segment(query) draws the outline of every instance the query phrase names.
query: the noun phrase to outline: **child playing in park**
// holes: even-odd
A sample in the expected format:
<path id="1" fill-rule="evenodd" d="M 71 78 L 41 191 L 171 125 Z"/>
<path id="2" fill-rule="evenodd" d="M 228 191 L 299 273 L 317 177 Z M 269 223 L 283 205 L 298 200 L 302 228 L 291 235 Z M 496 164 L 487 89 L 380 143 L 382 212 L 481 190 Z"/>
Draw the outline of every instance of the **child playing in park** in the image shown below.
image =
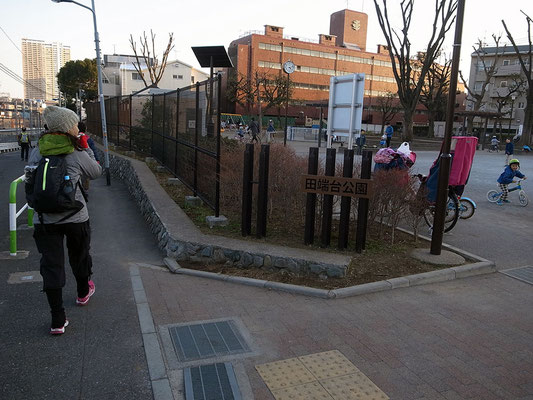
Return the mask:
<path id="1" fill-rule="evenodd" d="M 501 206 L 504 203 L 508 203 L 511 201 L 507 200 L 508 194 L 508 185 L 513 182 L 514 177 L 517 177 L 521 179 L 528 179 L 519 171 L 520 165 L 518 159 L 511 159 L 501 175 L 500 176 L 497 181 L 502 192 L 502 196 L 500 198 L 496 203 Z"/>
<path id="2" fill-rule="evenodd" d="M 379 145 L 380 143 L 380 148 L 384 148 L 386 145 L 387 134 L 386 136 L 385 132 L 381 137 L 380 141 Z"/>

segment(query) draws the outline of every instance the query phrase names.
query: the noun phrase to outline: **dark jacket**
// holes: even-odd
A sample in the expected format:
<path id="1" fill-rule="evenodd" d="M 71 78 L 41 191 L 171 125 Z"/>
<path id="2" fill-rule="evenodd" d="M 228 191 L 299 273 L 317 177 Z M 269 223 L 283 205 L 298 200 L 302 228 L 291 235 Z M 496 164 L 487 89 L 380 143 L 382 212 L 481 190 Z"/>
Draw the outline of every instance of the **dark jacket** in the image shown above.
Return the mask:
<path id="1" fill-rule="evenodd" d="M 31 153 L 29 163 L 31 165 L 37 165 L 43 156 L 66 154 L 67 171 L 76 189 L 75 199 L 83 203 L 84 207 L 79 212 L 59 223 L 80 223 L 88 220 L 89 216 L 85 200 L 81 192 L 76 185 L 83 175 L 90 179 L 97 179 L 102 173 L 102 169 L 99 164 L 95 161 L 93 152 L 89 148 L 82 151 L 75 150 L 70 140 L 66 134 L 47 133 L 40 138 L 38 143 L 39 147 L 35 148 Z M 52 224 L 57 222 L 70 213 L 70 210 L 63 213 L 42 213 L 44 224 Z M 34 224 L 39 224 L 41 222 L 37 213 L 34 213 Z"/>
<path id="2" fill-rule="evenodd" d="M 259 126 L 257 122 L 255 121 L 251 121 L 249 125 L 250 132 L 255 136 L 256 135 L 259 133 Z"/>
<path id="3" fill-rule="evenodd" d="M 513 171 L 511 167 L 508 165 L 498 179 L 497 182 L 501 184 L 508 184 L 512 183 L 513 179 L 515 176 L 519 178 L 524 178 L 524 176 L 519 170 Z"/>
<path id="4" fill-rule="evenodd" d="M 507 143 L 506 142 L 505 153 L 510 155 L 514 154 L 514 144 L 511 142 Z"/>

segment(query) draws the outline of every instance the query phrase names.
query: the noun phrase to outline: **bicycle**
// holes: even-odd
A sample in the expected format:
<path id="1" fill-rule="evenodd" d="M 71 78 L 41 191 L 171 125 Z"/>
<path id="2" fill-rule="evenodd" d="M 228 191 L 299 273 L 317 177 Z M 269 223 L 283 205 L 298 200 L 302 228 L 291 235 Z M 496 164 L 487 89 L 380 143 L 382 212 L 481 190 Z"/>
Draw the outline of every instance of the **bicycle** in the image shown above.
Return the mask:
<path id="1" fill-rule="evenodd" d="M 522 188 L 522 180 L 520 180 L 511 182 L 517 185 L 508 189 L 508 193 L 519 190 L 518 196 L 520 205 L 524 207 L 528 205 L 528 196 Z M 503 192 L 492 189 L 487 192 L 487 197 L 488 201 L 492 203 L 496 203 L 502 196 Z"/>
<path id="2" fill-rule="evenodd" d="M 444 223 L 444 232 L 448 232 L 454 227 L 458 220 L 460 215 L 460 201 L 452 186 L 450 186 L 448 192 L 448 200 L 446 205 Z M 435 203 L 429 203 L 427 207 L 423 210 L 423 217 L 430 230 L 432 230 L 436 205 Z M 427 177 L 420 174 L 417 176 L 422 183 L 421 189 L 425 183 Z M 469 215 L 467 214 L 468 210 L 468 205 L 465 205 L 464 211 L 468 218 L 472 216 L 473 212 Z"/>
<path id="3" fill-rule="evenodd" d="M 446 205 L 444 223 L 444 233 L 451 231 L 457 222 L 460 214 L 459 209 L 459 199 L 455 193 L 451 188 L 448 192 L 448 200 Z M 424 211 L 424 219 L 430 230 L 432 230 L 436 205 L 431 203 Z"/>
<path id="4" fill-rule="evenodd" d="M 477 207 L 476 203 L 471 199 L 467 197 L 458 197 L 459 201 L 459 218 L 462 219 L 468 219 L 472 217 Z"/>

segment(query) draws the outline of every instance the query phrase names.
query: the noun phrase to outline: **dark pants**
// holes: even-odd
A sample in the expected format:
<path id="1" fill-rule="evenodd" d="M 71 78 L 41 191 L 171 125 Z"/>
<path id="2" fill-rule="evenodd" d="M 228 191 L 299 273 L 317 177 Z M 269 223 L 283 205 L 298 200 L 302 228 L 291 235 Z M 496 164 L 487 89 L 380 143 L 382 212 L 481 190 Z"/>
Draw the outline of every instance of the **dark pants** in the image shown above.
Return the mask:
<path id="1" fill-rule="evenodd" d="M 28 160 L 29 150 L 30 146 L 29 143 L 21 143 L 21 160 L 29 161 Z"/>
<path id="2" fill-rule="evenodd" d="M 52 316 L 52 328 L 58 328 L 63 326 L 66 318 L 63 306 L 62 289 L 65 284 L 64 245 L 64 237 L 66 237 L 66 243 L 68 251 L 69 262 L 77 283 L 77 291 L 78 297 L 85 297 L 89 291 L 88 281 L 92 273 L 92 260 L 89 253 L 90 247 L 90 225 L 88 221 L 81 223 L 49 224 L 35 224 L 34 237 L 38 250 L 41 255 L 40 266 L 40 272 L 43 278 L 43 288 L 46 293 Z"/>
<path id="3" fill-rule="evenodd" d="M 41 254 L 40 267 L 40 272 L 43 278 L 43 287 L 44 291 L 51 289 L 61 289 L 65 284 L 64 238 L 66 237 L 66 243 L 70 265 L 77 282 L 78 297 L 83 297 L 87 295 L 88 291 L 88 281 L 92 273 L 92 260 L 89 252 L 90 248 L 90 226 L 89 221 L 81 223 L 49 224 L 35 224 L 34 238 L 39 252 Z"/>
<path id="4" fill-rule="evenodd" d="M 387 137 L 386 140 L 386 147 L 390 147 L 391 137 Z"/>

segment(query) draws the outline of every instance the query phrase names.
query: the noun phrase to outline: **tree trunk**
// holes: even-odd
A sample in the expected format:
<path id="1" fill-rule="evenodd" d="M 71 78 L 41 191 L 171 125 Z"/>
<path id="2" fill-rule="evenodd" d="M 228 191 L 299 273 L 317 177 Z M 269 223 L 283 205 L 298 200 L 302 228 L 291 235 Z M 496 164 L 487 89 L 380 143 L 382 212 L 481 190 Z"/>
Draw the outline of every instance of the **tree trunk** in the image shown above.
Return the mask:
<path id="1" fill-rule="evenodd" d="M 404 122 L 403 131 L 401 136 L 401 140 L 411 142 L 413 139 L 413 113 L 406 109 L 404 109 Z"/>
<path id="2" fill-rule="evenodd" d="M 431 111 L 429 111 L 428 116 L 428 138 L 434 138 L 434 130 L 435 116 L 435 112 Z"/>
<path id="3" fill-rule="evenodd" d="M 531 146 L 531 136 L 533 128 L 533 96 L 528 94 L 527 99 L 526 109 L 525 109 L 523 125 L 522 134 L 519 144 L 522 145 L 527 145 Z"/>
<path id="4" fill-rule="evenodd" d="M 473 118 L 472 116 L 468 116 L 467 119 L 467 131 L 468 135 L 472 135 L 473 133 Z"/>

